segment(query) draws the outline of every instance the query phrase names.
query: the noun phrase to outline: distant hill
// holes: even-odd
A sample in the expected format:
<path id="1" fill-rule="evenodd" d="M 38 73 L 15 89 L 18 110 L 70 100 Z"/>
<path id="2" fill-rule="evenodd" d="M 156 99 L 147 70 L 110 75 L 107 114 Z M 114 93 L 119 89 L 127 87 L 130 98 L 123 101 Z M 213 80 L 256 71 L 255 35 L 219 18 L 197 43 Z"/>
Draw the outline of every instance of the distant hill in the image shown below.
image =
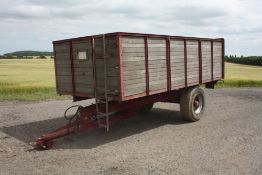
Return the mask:
<path id="1" fill-rule="evenodd" d="M 43 51 L 15 51 L 17 52 L 13 52 L 4 54 L 4 56 L 8 57 L 13 56 L 19 57 L 28 56 L 53 56 L 53 52 Z"/>

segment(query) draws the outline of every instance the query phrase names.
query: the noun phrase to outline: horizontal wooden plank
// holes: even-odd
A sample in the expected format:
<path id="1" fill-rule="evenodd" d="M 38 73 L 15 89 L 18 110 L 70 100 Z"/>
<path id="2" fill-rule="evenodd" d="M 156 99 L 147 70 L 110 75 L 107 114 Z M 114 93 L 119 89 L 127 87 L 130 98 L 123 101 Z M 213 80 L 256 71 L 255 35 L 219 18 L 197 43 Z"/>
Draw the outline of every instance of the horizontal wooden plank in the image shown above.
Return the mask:
<path id="1" fill-rule="evenodd" d="M 129 61 L 145 61 L 145 55 L 136 57 L 137 56 L 127 56 L 123 55 L 122 58 L 122 62 Z"/>
<path id="2" fill-rule="evenodd" d="M 80 46 L 80 44 L 76 44 L 72 46 L 73 52 L 77 52 L 82 51 L 90 52 L 91 54 L 92 50 L 92 46 L 90 44 L 86 43 L 85 44 L 81 44 Z"/>
<path id="3" fill-rule="evenodd" d="M 150 75 L 149 80 L 149 84 L 154 84 L 163 83 L 161 82 L 166 83 L 167 81 L 167 76 L 164 76 L 160 77 L 162 76 L 155 77 L 151 77 Z"/>
<path id="4" fill-rule="evenodd" d="M 213 42 L 213 45 L 216 46 L 220 46 L 221 47 L 222 46 L 222 42 Z"/>
<path id="5" fill-rule="evenodd" d="M 123 77 L 123 81 L 127 81 L 135 79 L 145 79 L 146 76 L 145 73 L 139 74 L 141 73 L 136 73 L 138 74 L 125 74 Z"/>
<path id="6" fill-rule="evenodd" d="M 145 45 L 144 42 L 142 43 L 122 43 L 121 47 L 122 45 L 122 49 L 127 48 L 144 48 Z"/>
<path id="7" fill-rule="evenodd" d="M 181 70 L 182 71 L 171 71 L 171 77 L 175 78 L 179 78 L 184 77 L 182 76 L 186 73 L 185 72 Z"/>
<path id="8" fill-rule="evenodd" d="M 56 76 L 56 80 L 59 82 L 70 82 L 70 84 L 72 79 L 71 76 Z"/>
<path id="9" fill-rule="evenodd" d="M 154 72 L 166 72 L 166 68 L 164 67 L 160 67 L 158 68 L 149 68 L 149 73 Z"/>
<path id="10" fill-rule="evenodd" d="M 161 60 L 166 59 L 166 55 L 162 55 L 161 57 L 161 55 L 155 56 L 151 54 L 152 55 L 148 55 L 148 59 L 149 61 L 152 60 Z"/>
<path id="11" fill-rule="evenodd" d="M 148 57 L 155 56 L 166 56 L 166 52 L 157 52 L 149 51 L 148 53 Z"/>
<path id="12" fill-rule="evenodd" d="M 161 84 L 166 84 L 167 83 L 167 79 L 165 78 L 161 78 L 163 79 L 156 77 L 149 77 L 149 81 L 150 83 L 148 84 L 152 85 Z"/>
<path id="13" fill-rule="evenodd" d="M 167 86 L 165 85 L 153 85 L 155 86 L 150 86 L 150 88 L 149 88 L 152 95 L 152 93 L 155 94 L 160 92 L 153 92 L 155 91 L 162 90 L 163 91 L 167 91 Z"/>
<path id="14" fill-rule="evenodd" d="M 144 54 L 145 52 L 145 48 L 143 47 L 123 47 L 122 49 L 122 53 L 128 53 L 132 52 L 130 53 L 135 52 L 140 52 Z"/>
<path id="15" fill-rule="evenodd" d="M 184 59 L 184 52 L 170 52 L 170 57 L 171 59 L 175 58 Z"/>
<path id="16" fill-rule="evenodd" d="M 123 69 L 127 70 L 134 69 L 134 70 L 139 69 L 143 69 L 141 70 L 145 69 L 145 62 L 143 61 L 144 62 L 138 61 L 127 61 L 122 63 Z"/>
<path id="17" fill-rule="evenodd" d="M 185 76 L 184 72 L 172 72 L 171 74 L 171 78 L 174 79 L 184 79 L 184 74 Z"/>
<path id="18" fill-rule="evenodd" d="M 145 64 L 144 63 L 139 65 L 135 64 L 134 65 L 132 64 L 127 65 L 129 66 L 124 66 L 123 68 L 123 72 L 137 70 L 144 70 L 145 68 Z"/>
<path id="19" fill-rule="evenodd" d="M 143 88 L 138 89 L 140 88 L 129 89 L 124 91 L 125 95 L 124 93 L 124 96 L 136 95 L 134 94 L 144 93 L 146 88 L 147 87 L 143 87 Z"/>
<path id="20" fill-rule="evenodd" d="M 166 40 L 164 39 L 152 38 L 148 38 L 148 45 L 153 44 L 165 44 L 166 42 Z"/>
<path id="21" fill-rule="evenodd" d="M 144 44 L 144 38 L 142 37 L 128 37 L 122 36 L 122 40 L 121 38 L 122 44 L 126 43 L 133 44 Z"/>
<path id="22" fill-rule="evenodd" d="M 64 75 L 71 76 L 71 69 L 67 68 L 69 69 L 61 69 L 57 68 L 56 75 L 62 75 L 66 76 Z"/>
<path id="23" fill-rule="evenodd" d="M 170 64 L 171 69 L 175 69 L 173 68 L 178 69 L 183 69 L 185 65 L 184 64 L 183 62 L 175 62 Z"/>
<path id="24" fill-rule="evenodd" d="M 145 89 L 146 87 L 146 83 L 144 82 L 140 83 L 132 84 L 128 85 L 124 85 L 124 90 L 126 91 L 136 88 L 141 89 Z"/>
<path id="25" fill-rule="evenodd" d="M 178 56 L 180 57 L 176 56 L 172 56 L 171 54 L 170 61 L 173 62 L 183 62 L 184 60 L 184 56 Z"/>
<path id="26" fill-rule="evenodd" d="M 210 61 L 211 59 L 211 55 L 205 56 L 202 55 L 202 61 Z"/>
<path id="27" fill-rule="evenodd" d="M 183 51 L 184 49 L 184 43 L 182 44 L 174 44 L 170 43 L 170 49 L 172 50 L 181 51 L 179 50 Z"/>
<path id="28" fill-rule="evenodd" d="M 185 71 L 183 66 L 183 68 L 177 67 L 179 68 L 171 68 L 171 74 L 175 74 L 180 73 Z"/>
<path id="29" fill-rule="evenodd" d="M 71 71 L 71 66 L 69 65 L 56 65 L 57 72 L 58 71 Z"/>
<path id="30" fill-rule="evenodd" d="M 124 85 L 126 86 L 134 84 L 144 84 L 145 86 L 146 82 L 146 79 L 144 78 L 135 78 L 137 79 L 128 80 L 124 80 Z"/>
<path id="31" fill-rule="evenodd" d="M 186 43 L 187 46 L 198 46 L 198 41 L 191 41 L 187 40 Z"/>
<path id="32" fill-rule="evenodd" d="M 57 53 L 62 52 L 69 52 L 70 51 L 70 47 L 69 43 L 64 43 L 62 44 L 56 44 L 54 45 L 55 49 L 55 50 Z"/>
<path id="33" fill-rule="evenodd" d="M 184 59 L 174 59 L 170 60 L 171 67 L 172 66 L 179 65 L 184 65 Z"/>
<path id="34" fill-rule="evenodd" d="M 166 44 L 154 44 L 156 43 L 152 44 L 153 43 L 150 44 L 149 42 L 148 47 L 149 49 L 158 48 L 166 48 Z"/>
<path id="35" fill-rule="evenodd" d="M 184 82 L 183 83 L 185 82 L 185 78 L 183 77 L 179 78 L 171 78 L 171 82 L 176 83 L 180 82 L 180 83 Z"/>
<path id="36" fill-rule="evenodd" d="M 171 79 L 171 83 L 173 87 L 175 85 L 184 84 L 185 83 L 185 79 L 184 78 L 182 79 Z"/>
<path id="37" fill-rule="evenodd" d="M 68 52 L 56 52 L 55 59 L 58 60 L 70 60 L 70 53 Z"/>
<path id="38" fill-rule="evenodd" d="M 166 46 L 164 47 L 150 47 L 148 48 L 148 52 L 164 52 L 162 53 L 166 52 Z"/>
<path id="39" fill-rule="evenodd" d="M 123 76 L 129 75 L 130 74 L 139 74 L 137 75 L 141 74 L 145 74 L 145 70 L 131 70 L 127 71 L 123 71 Z"/>
<path id="40" fill-rule="evenodd" d="M 71 91 L 72 89 L 72 85 L 70 81 L 70 83 L 66 82 L 59 82 L 58 86 L 58 90 L 61 91 Z"/>
<path id="41" fill-rule="evenodd" d="M 122 56 L 125 57 L 142 57 L 140 56 L 144 57 L 145 55 L 145 53 L 139 52 L 134 52 L 128 53 L 130 52 L 127 53 L 126 52 L 122 53 Z"/>
<path id="42" fill-rule="evenodd" d="M 184 62 L 171 62 L 170 65 L 170 67 L 182 67 L 180 66 L 184 67 Z"/>
<path id="43" fill-rule="evenodd" d="M 173 44 L 184 44 L 184 41 L 183 40 L 171 39 L 170 38 L 170 43 Z"/>
<path id="44" fill-rule="evenodd" d="M 199 73 L 199 69 L 197 68 L 189 68 L 191 69 L 187 69 L 187 74 L 198 74 Z"/>
<path id="45" fill-rule="evenodd" d="M 171 67 L 171 74 L 173 74 L 184 73 L 185 71 L 184 64 L 183 66 Z"/>

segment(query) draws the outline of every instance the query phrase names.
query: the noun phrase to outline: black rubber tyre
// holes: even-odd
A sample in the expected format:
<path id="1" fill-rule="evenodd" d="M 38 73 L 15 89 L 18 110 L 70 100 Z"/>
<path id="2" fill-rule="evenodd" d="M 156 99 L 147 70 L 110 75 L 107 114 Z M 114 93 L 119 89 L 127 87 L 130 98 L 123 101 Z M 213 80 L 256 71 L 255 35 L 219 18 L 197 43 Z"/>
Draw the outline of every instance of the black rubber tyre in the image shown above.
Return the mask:
<path id="1" fill-rule="evenodd" d="M 198 87 L 193 87 L 191 88 L 185 89 L 182 93 L 180 99 L 180 111 L 182 115 L 187 121 L 194 122 L 199 120 L 203 115 L 203 114 L 205 107 L 205 98 L 203 89 Z"/>
<path id="2" fill-rule="evenodd" d="M 144 114 L 149 112 L 153 107 L 154 103 L 150 104 L 145 105 L 142 109 L 141 107 L 141 110 L 138 112 Z"/>

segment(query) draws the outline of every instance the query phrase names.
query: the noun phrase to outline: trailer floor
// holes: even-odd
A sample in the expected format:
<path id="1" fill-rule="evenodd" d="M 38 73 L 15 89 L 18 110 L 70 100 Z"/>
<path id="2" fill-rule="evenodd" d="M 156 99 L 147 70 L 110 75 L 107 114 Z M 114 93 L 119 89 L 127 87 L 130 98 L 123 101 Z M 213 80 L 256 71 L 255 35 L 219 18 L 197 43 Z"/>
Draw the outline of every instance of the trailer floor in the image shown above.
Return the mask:
<path id="1" fill-rule="evenodd" d="M 173 104 L 157 103 L 151 112 L 111 126 L 111 131 L 107 134 L 103 129 L 62 138 L 56 141 L 53 150 L 41 151 L 33 150 L 28 143 L 44 133 L 64 124 L 63 113 L 66 108 L 72 104 L 69 100 L 60 101 L 26 102 L 2 101 L 0 104 L 0 174 L 100 174 L 206 174 L 262 174 L 262 88 L 248 88 L 238 89 L 233 88 L 229 89 L 205 90 L 207 103 L 205 116 L 201 121 L 194 123 L 187 123 L 183 121 L 178 111 L 180 106 Z M 80 102 L 85 105 L 90 102 Z"/>

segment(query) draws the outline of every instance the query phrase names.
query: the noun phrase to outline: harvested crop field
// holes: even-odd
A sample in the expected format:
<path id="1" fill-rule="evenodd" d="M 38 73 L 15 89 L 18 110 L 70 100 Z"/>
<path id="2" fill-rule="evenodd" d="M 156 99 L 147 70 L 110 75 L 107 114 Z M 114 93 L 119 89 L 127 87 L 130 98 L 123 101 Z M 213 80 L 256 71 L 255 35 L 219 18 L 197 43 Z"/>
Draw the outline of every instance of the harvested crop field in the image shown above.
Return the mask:
<path id="1" fill-rule="evenodd" d="M 184 122 L 179 113 L 179 105 L 174 104 L 160 103 L 155 104 L 154 108 L 150 113 L 136 117 L 112 126 L 110 132 L 106 133 L 103 129 L 62 138 L 57 140 L 52 150 L 40 151 L 33 150 L 28 143 L 41 134 L 63 124 L 64 120 L 62 116 L 65 109 L 73 103 L 68 100 L 29 102 L 7 101 L 0 102 L 0 174 L 100 174 L 206 174 L 245 174 L 262 175 L 262 169 L 262 88 L 226 88 L 225 89 L 205 90 L 207 101 L 205 116 L 199 122 L 191 123 Z M 82 104 L 89 104 L 91 101 L 83 101 Z"/>

